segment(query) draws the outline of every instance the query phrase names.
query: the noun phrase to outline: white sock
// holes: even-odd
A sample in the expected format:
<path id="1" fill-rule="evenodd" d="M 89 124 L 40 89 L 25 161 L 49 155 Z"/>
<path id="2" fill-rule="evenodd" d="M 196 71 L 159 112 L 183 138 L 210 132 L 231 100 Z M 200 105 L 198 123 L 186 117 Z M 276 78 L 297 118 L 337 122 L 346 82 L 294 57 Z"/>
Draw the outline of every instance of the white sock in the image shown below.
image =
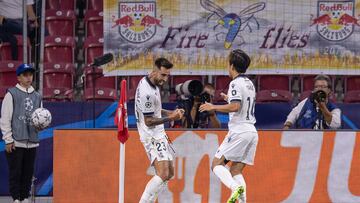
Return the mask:
<path id="1" fill-rule="evenodd" d="M 240 185 L 244 187 L 244 191 L 243 195 L 241 195 L 239 200 L 240 200 L 245 203 L 246 201 L 246 183 L 244 178 L 242 174 L 238 174 L 238 175 L 233 176 L 234 180 Z"/>
<path id="2" fill-rule="evenodd" d="M 218 165 L 214 167 L 213 171 L 218 178 L 219 176 L 219 178 L 223 184 L 224 184 L 233 191 L 238 187 L 240 186 L 233 178 L 229 170 L 223 166 L 222 165 Z"/>
<path id="3" fill-rule="evenodd" d="M 145 189 L 141 197 L 140 202 L 140 203 L 144 203 L 155 202 L 157 195 L 157 194 L 161 188 L 163 181 L 159 176 L 155 175 L 147 184 Z"/>

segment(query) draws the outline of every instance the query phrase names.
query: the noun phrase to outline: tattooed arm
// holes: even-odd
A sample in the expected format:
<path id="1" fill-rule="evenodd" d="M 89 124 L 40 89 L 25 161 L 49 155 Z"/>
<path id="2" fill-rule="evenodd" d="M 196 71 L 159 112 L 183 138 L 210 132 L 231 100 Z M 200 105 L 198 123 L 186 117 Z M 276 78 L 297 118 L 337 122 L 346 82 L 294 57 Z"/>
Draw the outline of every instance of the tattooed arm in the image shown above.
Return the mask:
<path id="1" fill-rule="evenodd" d="M 153 115 L 145 116 L 145 124 L 149 127 L 150 127 L 162 124 L 170 121 L 177 120 L 181 119 L 184 113 L 184 111 L 178 109 L 174 111 L 173 111 L 168 114 L 169 115 L 164 117 L 158 118 L 151 116 Z"/>

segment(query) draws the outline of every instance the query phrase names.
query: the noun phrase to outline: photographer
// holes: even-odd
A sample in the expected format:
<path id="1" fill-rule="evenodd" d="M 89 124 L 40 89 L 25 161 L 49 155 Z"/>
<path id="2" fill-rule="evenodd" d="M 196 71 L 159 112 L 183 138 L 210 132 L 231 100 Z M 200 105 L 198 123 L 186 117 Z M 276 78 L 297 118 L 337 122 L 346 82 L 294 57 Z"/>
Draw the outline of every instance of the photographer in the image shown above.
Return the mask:
<path id="1" fill-rule="evenodd" d="M 181 108 L 185 110 L 184 116 L 181 121 L 175 122 L 172 127 L 177 128 L 220 128 L 221 124 L 216 115 L 215 111 L 210 111 L 200 112 L 198 111 L 201 104 L 203 104 L 206 102 L 212 102 L 215 92 L 215 88 L 210 84 L 205 84 L 203 87 L 200 81 L 193 80 L 190 84 L 190 81 L 184 82 L 188 86 L 184 88 L 190 89 L 189 94 L 184 93 L 185 91 L 181 91 L 181 83 L 177 89 L 178 99 L 177 98 L 178 108 Z M 198 93 L 199 89 L 201 93 Z"/>
<path id="2" fill-rule="evenodd" d="M 309 97 L 300 102 L 290 113 L 288 116 L 283 129 L 288 129 L 294 124 L 294 128 L 301 129 L 337 129 L 341 127 L 341 110 L 330 101 L 329 100 L 329 96 L 331 92 L 331 81 L 329 77 L 325 75 L 319 75 L 315 77 L 314 90 Z"/>

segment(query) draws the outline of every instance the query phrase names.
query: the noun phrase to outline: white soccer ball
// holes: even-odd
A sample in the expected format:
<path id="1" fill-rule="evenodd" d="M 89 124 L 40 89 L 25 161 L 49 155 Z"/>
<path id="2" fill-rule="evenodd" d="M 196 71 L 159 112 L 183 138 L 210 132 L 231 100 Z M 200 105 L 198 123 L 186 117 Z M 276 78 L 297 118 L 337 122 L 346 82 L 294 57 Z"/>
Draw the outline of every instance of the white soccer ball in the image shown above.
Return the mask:
<path id="1" fill-rule="evenodd" d="M 45 108 L 38 108 L 32 113 L 31 117 L 31 121 L 34 126 L 39 129 L 44 129 L 49 126 L 52 120 L 52 117 L 50 111 Z"/>

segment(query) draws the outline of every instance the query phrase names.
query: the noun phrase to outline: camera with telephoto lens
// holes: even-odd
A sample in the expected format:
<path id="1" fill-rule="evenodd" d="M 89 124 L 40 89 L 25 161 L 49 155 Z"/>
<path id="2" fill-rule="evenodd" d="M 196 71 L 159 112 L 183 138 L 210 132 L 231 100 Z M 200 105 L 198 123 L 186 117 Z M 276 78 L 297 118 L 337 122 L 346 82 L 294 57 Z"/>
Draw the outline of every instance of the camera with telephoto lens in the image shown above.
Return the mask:
<path id="1" fill-rule="evenodd" d="M 188 80 L 183 83 L 177 84 L 175 87 L 175 91 L 178 96 L 177 101 L 178 105 L 178 108 L 183 108 L 185 111 L 184 115 L 187 121 L 190 121 L 187 126 L 190 127 L 190 126 L 194 128 L 201 127 L 206 127 L 206 126 L 208 122 L 209 113 L 207 111 L 201 112 L 197 112 L 196 116 L 193 121 L 190 117 L 190 113 L 195 101 L 195 100 L 199 101 L 203 104 L 206 102 L 211 102 L 210 94 L 206 92 L 204 92 L 204 87 L 200 80 Z"/>
<path id="2" fill-rule="evenodd" d="M 327 97 L 327 96 L 326 92 L 322 90 L 317 90 L 319 91 L 312 92 L 310 96 L 310 99 L 312 103 L 315 103 L 315 101 L 319 103 L 321 102 L 325 102 Z"/>
<path id="3" fill-rule="evenodd" d="M 188 80 L 183 83 L 177 84 L 175 87 L 175 93 L 176 91 L 177 95 L 180 95 L 182 99 L 187 99 L 192 96 L 197 96 L 201 94 L 203 90 L 203 86 L 201 82 L 197 80 Z"/>

